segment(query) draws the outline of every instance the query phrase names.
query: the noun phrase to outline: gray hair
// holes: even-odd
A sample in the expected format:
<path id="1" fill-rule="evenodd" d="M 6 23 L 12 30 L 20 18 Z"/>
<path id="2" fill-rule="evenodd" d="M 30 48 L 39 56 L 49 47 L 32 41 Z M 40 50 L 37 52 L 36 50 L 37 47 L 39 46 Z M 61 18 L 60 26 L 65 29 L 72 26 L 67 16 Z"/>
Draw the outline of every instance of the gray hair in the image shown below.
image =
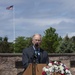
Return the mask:
<path id="1" fill-rule="evenodd" d="M 39 35 L 41 38 L 42 41 L 42 37 L 41 34 L 34 34 L 32 37 L 32 41 L 34 37 L 34 36 Z"/>

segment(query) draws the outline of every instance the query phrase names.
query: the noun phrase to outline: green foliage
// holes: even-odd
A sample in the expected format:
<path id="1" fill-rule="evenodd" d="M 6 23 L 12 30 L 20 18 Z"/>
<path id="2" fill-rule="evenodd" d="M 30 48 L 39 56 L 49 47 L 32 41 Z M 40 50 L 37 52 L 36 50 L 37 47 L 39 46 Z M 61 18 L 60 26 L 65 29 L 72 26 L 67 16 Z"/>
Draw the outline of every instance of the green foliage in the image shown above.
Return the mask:
<path id="1" fill-rule="evenodd" d="M 2 41 L 2 37 L 0 37 L 0 44 Z"/>
<path id="2" fill-rule="evenodd" d="M 71 39 L 75 46 L 75 37 L 74 35 Z"/>
<path id="3" fill-rule="evenodd" d="M 74 36 L 71 38 L 68 37 L 68 35 L 64 36 L 66 37 L 62 39 L 61 36 L 60 38 L 56 32 L 56 29 L 55 29 L 51 27 L 49 28 L 48 29 L 44 31 L 44 36 L 42 38 L 42 42 L 41 47 L 45 50 L 46 50 L 50 53 L 71 53 L 75 52 L 75 36 Z M 17 37 L 15 41 L 15 43 L 9 42 L 8 43 L 8 38 L 7 37 L 3 37 L 5 38 L 0 37 L 0 53 L 13 53 L 13 52 L 17 53 L 21 53 L 24 48 L 28 47 L 32 44 L 31 41 L 31 37 L 27 37 L 19 36 L 21 37 Z"/>
<path id="4" fill-rule="evenodd" d="M 12 49 L 10 45 L 13 43 L 8 43 L 8 38 L 7 37 L 3 37 L 5 38 L 1 39 L 0 44 L 0 53 L 9 53 L 13 52 L 13 46 Z"/>
<path id="5" fill-rule="evenodd" d="M 56 49 L 59 44 L 59 40 L 62 38 L 59 38 L 57 33 L 55 33 L 56 31 L 54 28 L 50 27 L 49 29 L 45 30 L 44 34 L 45 34 L 42 39 L 42 43 L 41 47 L 48 51 L 48 52 L 53 53 L 54 53 Z"/>
<path id="6" fill-rule="evenodd" d="M 31 38 L 29 37 L 20 37 L 16 38 L 14 46 L 14 52 L 19 53 L 21 53 L 23 49 L 31 45 Z"/>
<path id="7" fill-rule="evenodd" d="M 68 35 L 60 42 L 60 46 L 59 44 L 57 51 L 59 53 L 71 53 L 75 52 L 75 46 L 72 40 L 72 39 L 69 38 Z"/>

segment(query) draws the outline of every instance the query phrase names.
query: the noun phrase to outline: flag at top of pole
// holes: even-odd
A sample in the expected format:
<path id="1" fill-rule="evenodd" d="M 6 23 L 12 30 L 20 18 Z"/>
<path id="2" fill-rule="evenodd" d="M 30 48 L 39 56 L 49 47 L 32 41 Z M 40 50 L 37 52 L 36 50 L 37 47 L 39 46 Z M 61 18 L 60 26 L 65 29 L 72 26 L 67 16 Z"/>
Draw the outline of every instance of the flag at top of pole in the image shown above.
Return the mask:
<path id="1" fill-rule="evenodd" d="M 8 10 L 12 10 L 13 9 L 13 5 L 10 6 L 5 8 Z"/>

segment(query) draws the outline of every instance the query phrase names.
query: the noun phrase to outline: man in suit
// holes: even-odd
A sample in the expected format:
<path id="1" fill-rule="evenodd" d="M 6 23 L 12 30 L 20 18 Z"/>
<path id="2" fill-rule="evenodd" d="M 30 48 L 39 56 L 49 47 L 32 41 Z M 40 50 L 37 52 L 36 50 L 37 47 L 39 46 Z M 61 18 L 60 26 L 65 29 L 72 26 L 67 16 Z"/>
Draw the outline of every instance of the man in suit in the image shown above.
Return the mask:
<path id="1" fill-rule="evenodd" d="M 49 60 L 48 57 L 48 53 L 44 50 L 40 48 L 40 47 L 42 40 L 42 36 L 39 34 L 34 34 L 32 37 L 32 43 L 33 45 L 28 48 L 27 48 L 23 50 L 22 59 L 23 65 L 25 69 L 28 67 L 29 63 L 43 63 L 41 64 L 45 63 L 43 64 L 48 64 Z"/>

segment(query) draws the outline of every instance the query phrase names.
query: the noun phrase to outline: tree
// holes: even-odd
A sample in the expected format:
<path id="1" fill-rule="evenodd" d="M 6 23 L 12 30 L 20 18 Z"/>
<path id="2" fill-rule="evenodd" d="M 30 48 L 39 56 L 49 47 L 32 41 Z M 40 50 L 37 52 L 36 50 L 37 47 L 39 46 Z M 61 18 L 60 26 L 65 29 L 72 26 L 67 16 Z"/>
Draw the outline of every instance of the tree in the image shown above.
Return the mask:
<path id="1" fill-rule="evenodd" d="M 49 52 L 52 53 L 54 53 L 56 49 L 59 44 L 59 40 L 61 40 L 61 37 L 58 37 L 58 34 L 57 34 L 55 29 L 51 27 L 49 29 L 45 30 L 44 34 L 45 34 L 42 39 L 42 46 L 41 44 L 42 48 L 43 48 Z"/>
<path id="2" fill-rule="evenodd" d="M 0 52 L 2 52 L 2 37 L 0 37 Z"/>
<path id="3" fill-rule="evenodd" d="M 13 48 L 10 48 L 10 43 L 9 45 L 8 39 L 9 38 L 5 37 L 1 39 L 0 46 L 0 53 L 9 53 L 13 52 L 13 50 L 12 52 Z"/>
<path id="4" fill-rule="evenodd" d="M 72 39 L 69 38 L 67 34 L 60 43 L 60 44 L 57 51 L 59 53 L 71 53 L 75 52 L 75 46 L 72 40 Z"/>
<path id="5" fill-rule="evenodd" d="M 75 36 L 72 36 L 71 39 L 75 46 Z"/>
<path id="6" fill-rule="evenodd" d="M 0 44 L 2 41 L 2 37 L 0 37 Z"/>
<path id="7" fill-rule="evenodd" d="M 14 48 L 15 46 L 15 48 L 14 52 L 19 53 L 21 53 L 23 49 L 31 45 L 31 38 L 29 37 L 18 37 L 17 39 L 16 37 Z"/>

